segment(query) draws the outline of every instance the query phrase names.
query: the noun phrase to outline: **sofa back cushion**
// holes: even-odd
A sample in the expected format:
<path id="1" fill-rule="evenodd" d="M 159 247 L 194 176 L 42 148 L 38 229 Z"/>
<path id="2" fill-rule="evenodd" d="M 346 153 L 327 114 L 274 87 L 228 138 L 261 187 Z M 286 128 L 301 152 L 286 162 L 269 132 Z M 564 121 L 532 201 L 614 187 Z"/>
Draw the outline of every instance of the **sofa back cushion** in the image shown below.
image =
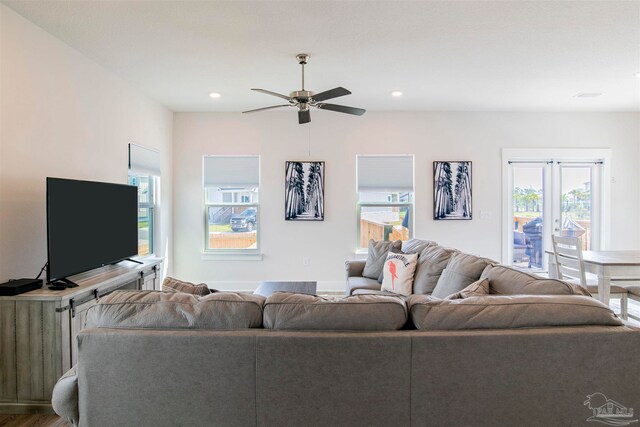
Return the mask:
<path id="1" fill-rule="evenodd" d="M 565 282 L 560 280 L 543 278 L 508 267 L 500 265 L 488 265 L 480 276 L 489 280 L 491 294 L 504 295 L 524 294 L 533 295 L 577 295 L 592 296 L 587 290 L 579 285 Z"/>
<path id="2" fill-rule="evenodd" d="M 427 294 L 433 292 L 443 271 L 445 270 L 451 258 L 457 251 L 454 249 L 447 248 L 437 245 L 426 245 L 419 253 L 414 279 L 413 290 L 413 294 Z"/>
<path id="3" fill-rule="evenodd" d="M 592 297 L 573 295 L 522 295 L 500 296 L 481 296 L 464 299 L 442 300 L 422 295 L 415 295 L 407 299 L 411 320 L 418 329 L 427 330 L 493 329 L 505 329 L 558 326 L 597 325 L 619 326 L 623 324 L 610 308 Z"/>
<path id="4" fill-rule="evenodd" d="M 399 330 L 407 321 L 407 310 L 403 299 L 395 296 L 377 295 L 356 295 L 343 298 L 332 299 L 315 296 L 290 293 L 275 293 L 267 298 L 264 307 L 264 327 L 269 329 L 296 330 Z"/>
<path id="5" fill-rule="evenodd" d="M 260 328 L 262 324 L 262 308 L 265 298 L 257 295 L 226 292 L 218 292 L 202 297 L 184 293 L 168 293 L 153 291 L 116 291 L 100 299 L 98 303 L 89 309 L 86 322 L 87 327 L 129 328 L 142 329 L 222 329 L 229 330 L 253 328 Z"/>
<path id="6" fill-rule="evenodd" d="M 418 254 L 422 251 L 429 246 L 434 246 L 438 244 L 433 241 L 421 239 L 413 238 L 406 241 L 402 242 L 401 250 L 405 253 L 413 253 Z"/>
<path id="7" fill-rule="evenodd" d="M 437 283 L 432 293 L 433 297 L 444 298 L 460 291 L 479 279 L 482 273 L 487 266 L 496 262 L 487 259 L 464 253 L 458 252 L 453 255 L 439 278 Z"/>

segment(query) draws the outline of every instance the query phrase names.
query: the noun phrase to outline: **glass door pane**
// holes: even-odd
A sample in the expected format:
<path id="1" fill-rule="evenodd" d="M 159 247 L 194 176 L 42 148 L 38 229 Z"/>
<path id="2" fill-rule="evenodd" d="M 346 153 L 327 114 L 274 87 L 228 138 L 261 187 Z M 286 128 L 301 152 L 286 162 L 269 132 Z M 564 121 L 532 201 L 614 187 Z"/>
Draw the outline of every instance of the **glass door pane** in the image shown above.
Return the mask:
<path id="1" fill-rule="evenodd" d="M 561 212 L 560 235 L 577 237 L 581 240 L 583 250 L 590 250 L 592 246 L 592 166 L 560 166 L 561 188 L 561 199 L 560 208 Z"/>
<path id="2" fill-rule="evenodd" d="M 512 208 L 513 228 L 512 251 L 512 265 L 519 268 L 528 269 L 542 269 L 544 261 L 544 183 L 545 165 L 512 165 Z"/>

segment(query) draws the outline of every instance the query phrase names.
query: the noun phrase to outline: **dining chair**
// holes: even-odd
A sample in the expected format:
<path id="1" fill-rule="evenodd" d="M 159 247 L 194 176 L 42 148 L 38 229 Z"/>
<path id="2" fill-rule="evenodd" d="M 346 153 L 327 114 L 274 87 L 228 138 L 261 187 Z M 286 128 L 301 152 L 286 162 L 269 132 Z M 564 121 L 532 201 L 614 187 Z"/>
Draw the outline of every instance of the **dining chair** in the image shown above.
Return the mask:
<path id="1" fill-rule="evenodd" d="M 555 263 L 558 278 L 560 279 L 579 284 L 588 290 L 594 296 L 598 296 L 598 288 L 597 284 L 588 284 L 586 277 L 585 267 L 582 252 L 580 241 L 577 237 L 560 236 L 552 235 Z M 626 321 L 628 314 L 628 295 L 627 288 L 613 284 L 610 285 L 610 298 L 615 299 L 620 299 L 621 317 Z"/>
<path id="2" fill-rule="evenodd" d="M 636 286 L 631 286 L 627 287 L 628 294 L 628 298 L 637 302 L 640 302 L 640 285 L 634 285 Z M 631 317 L 636 320 L 640 321 L 640 317 L 634 316 L 628 313 L 628 317 Z"/>

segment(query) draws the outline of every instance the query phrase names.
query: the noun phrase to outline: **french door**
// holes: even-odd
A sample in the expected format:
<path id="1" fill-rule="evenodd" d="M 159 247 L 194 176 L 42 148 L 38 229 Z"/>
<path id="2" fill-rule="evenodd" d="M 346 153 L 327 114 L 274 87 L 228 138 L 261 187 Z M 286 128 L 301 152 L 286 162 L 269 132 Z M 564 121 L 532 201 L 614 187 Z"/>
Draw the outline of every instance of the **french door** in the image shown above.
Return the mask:
<path id="1" fill-rule="evenodd" d="M 552 249 L 551 235 L 574 236 L 580 240 L 583 250 L 595 250 L 604 248 L 603 232 L 606 209 L 603 202 L 605 159 L 601 157 L 583 158 L 559 157 L 537 158 L 529 156 L 505 159 L 504 171 L 506 175 L 504 203 L 503 263 L 522 269 L 534 271 L 547 271 L 547 257 L 544 251 Z"/>

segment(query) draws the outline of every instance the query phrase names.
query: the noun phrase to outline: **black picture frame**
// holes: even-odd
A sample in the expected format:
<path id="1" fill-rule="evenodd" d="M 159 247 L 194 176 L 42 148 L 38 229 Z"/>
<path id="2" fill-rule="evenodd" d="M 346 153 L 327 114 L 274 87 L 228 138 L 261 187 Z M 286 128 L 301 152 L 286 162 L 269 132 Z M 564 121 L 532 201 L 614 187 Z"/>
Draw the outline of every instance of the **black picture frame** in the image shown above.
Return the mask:
<path id="1" fill-rule="evenodd" d="M 473 216 L 472 179 L 472 161 L 433 161 L 433 216 L 434 220 L 472 220 Z"/>
<path id="2" fill-rule="evenodd" d="M 324 191 L 325 161 L 285 161 L 285 220 L 290 221 L 324 221 Z"/>

